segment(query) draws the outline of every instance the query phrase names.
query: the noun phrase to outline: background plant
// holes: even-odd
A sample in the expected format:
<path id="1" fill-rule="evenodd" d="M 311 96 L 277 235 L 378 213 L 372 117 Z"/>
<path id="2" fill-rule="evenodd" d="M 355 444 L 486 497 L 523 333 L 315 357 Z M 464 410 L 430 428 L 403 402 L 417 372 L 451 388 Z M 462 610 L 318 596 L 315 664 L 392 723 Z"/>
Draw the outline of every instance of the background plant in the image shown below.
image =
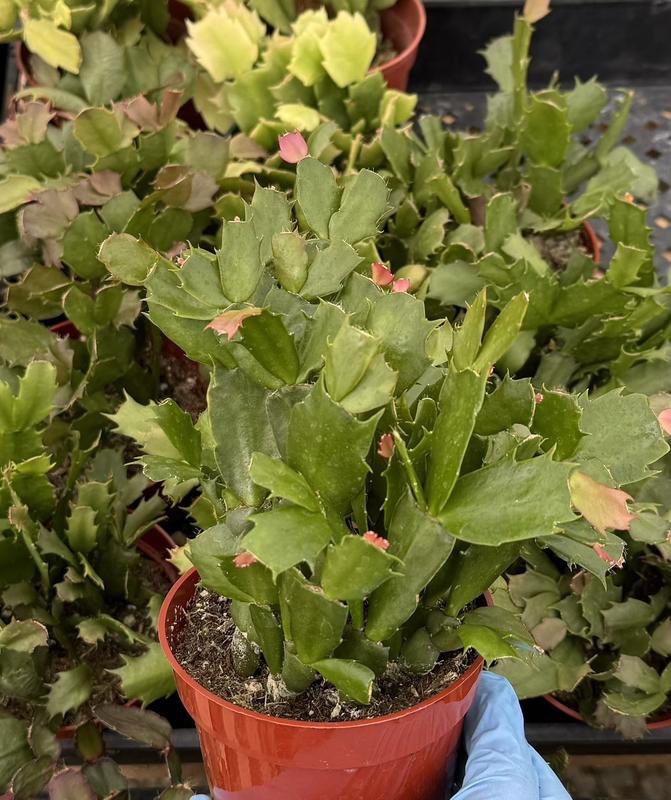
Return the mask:
<path id="1" fill-rule="evenodd" d="M 2 592 L 0 638 L 0 686 L 7 709 L 0 722 L 8 728 L 44 729 L 45 744 L 50 738 L 47 732 L 70 720 L 109 680 L 95 654 L 108 637 L 114 641 L 117 654 L 123 655 L 123 664 L 116 672 L 122 694 L 148 702 L 173 690 L 172 676 L 155 637 L 155 625 L 162 596 L 143 579 L 135 543 L 162 515 L 165 503 L 155 494 L 147 499 L 141 497 L 149 482 L 140 474 L 128 475 L 121 452 L 94 444 L 83 447 L 79 434 L 55 413 L 64 392 L 58 388 L 56 366 L 46 361 L 32 360 L 21 374 L 9 373 L 0 388 L 0 586 Z M 3 782 L 8 782 L 13 774 L 5 771 L 17 753 L 14 737 L 3 737 Z M 37 759 L 53 755 L 52 751 L 32 750 Z"/>
<path id="2" fill-rule="evenodd" d="M 203 69 L 194 86 L 194 103 L 209 127 L 225 133 L 235 125 L 269 151 L 274 152 L 278 135 L 295 129 L 308 133 L 317 131 L 322 123 L 332 121 L 343 130 L 360 135 L 374 130 L 386 121 L 395 124 L 407 121 L 413 112 L 417 97 L 388 89 L 380 72 L 368 74 L 375 56 L 376 38 L 361 15 L 341 10 L 334 19 L 329 19 L 324 8 L 304 12 L 291 25 L 291 33 L 269 35 L 256 12 L 230 1 L 200 9 L 201 18 L 196 22 L 188 22 L 187 44 Z M 233 40 L 238 43 L 235 50 L 223 45 Z"/>
<path id="3" fill-rule="evenodd" d="M 193 793 L 192 789 L 182 781 L 181 764 L 171 744 L 171 728 L 167 720 L 150 711 L 120 706 L 102 705 L 96 709 L 95 720 L 89 721 L 78 727 L 75 736 L 76 749 L 84 765 L 80 768 L 67 766 L 62 762 L 59 742 L 55 735 L 46 729 L 0 715 L 0 727 L 5 737 L 10 737 L 15 745 L 11 753 L 4 758 L 0 775 L 0 785 L 6 786 L 13 800 L 30 800 L 46 789 L 53 800 L 88 800 L 92 797 L 114 800 L 129 800 L 130 796 L 127 780 L 118 765 L 107 755 L 102 725 L 124 735 L 142 745 L 147 745 L 160 751 L 165 758 L 170 787 L 159 794 L 157 800 L 189 800 Z"/>

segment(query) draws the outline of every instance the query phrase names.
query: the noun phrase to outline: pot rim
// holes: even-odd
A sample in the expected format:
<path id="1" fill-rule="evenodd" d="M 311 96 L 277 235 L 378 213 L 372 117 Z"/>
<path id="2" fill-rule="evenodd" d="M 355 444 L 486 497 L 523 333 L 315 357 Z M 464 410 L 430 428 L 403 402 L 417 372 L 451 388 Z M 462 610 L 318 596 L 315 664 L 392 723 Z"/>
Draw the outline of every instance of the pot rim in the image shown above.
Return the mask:
<path id="1" fill-rule="evenodd" d="M 563 713 L 580 722 L 586 725 L 588 724 L 582 714 L 577 710 L 572 708 L 555 697 L 551 694 L 546 694 L 542 696 L 546 701 Z M 654 722 L 646 722 L 646 727 L 649 731 L 663 729 L 671 727 L 671 711 L 665 717 Z"/>
<path id="2" fill-rule="evenodd" d="M 392 59 L 380 65 L 378 69 L 384 73 L 387 69 L 392 69 L 406 61 L 409 55 L 418 49 L 426 30 L 427 22 L 426 11 L 422 0 L 397 0 L 397 3 L 384 11 L 381 16 L 384 16 L 385 11 L 391 11 L 397 5 L 403 2 L 406 2 L 413 6 L 418 12 L 419 22 L 410 42 L 401 52 Z"/>
<path id="3" fill-rule="evenodd" d="M 461 684 L 466 682 L 482 669 L 485 660 L 478 654 L 474 661 L 459 678 L 441 691 L 417 704 L 397 712 L 363 720 L 324 722 L 313 722 L 283 718 L 257 712 L 232 703 L 211 692 L 195 680 L 181 665 L 172 651 L 168 638 L 168 614 L 174 603 L 174 598 L 186 583 L 193 582 L 194 593 L 198 585 L 199 577 L 196 568 L 192 567 L 189 571 L 183 574 L 172 587 L 164 599 L 160 612 L 158 630 L 160 644 L 172 668 L 183 681 L 206 697 L 209 702 L 213 702 L 226 710 L 260 722 L 270 723 L 289 728 L 310 728 L 314 730 L 354 729 L 378 725 L 401 719 L 421 711 L 439 701 Z"/>

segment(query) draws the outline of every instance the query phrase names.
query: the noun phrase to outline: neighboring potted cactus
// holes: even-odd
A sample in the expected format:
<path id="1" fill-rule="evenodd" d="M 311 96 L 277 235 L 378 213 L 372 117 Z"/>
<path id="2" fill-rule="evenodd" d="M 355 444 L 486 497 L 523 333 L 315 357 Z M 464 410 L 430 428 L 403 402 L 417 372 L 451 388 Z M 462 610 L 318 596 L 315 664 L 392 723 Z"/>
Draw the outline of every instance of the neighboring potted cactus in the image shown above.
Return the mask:
<path id="1" fill-rule="evenodd" d="M 303 0 L 284 2 L 277 0 L 249 0 L 249 4 L 275 29 L 288 33 L 296 19 L 301 8 L 313 8 L 322 6 L 332 16 L 341 11 L 362 14 L 377 36 L 377 52 L 375 62 L 380 68 L 387 84 L 391 88 L 403 90 L 407 88 L 409 74 L 415 62 L 419 45 L 424 34 L 426 25 L 426 15 L 421 0 L 367 0 L 363 2 L 349 0 L 333 2 L 308 3 Z"/>
<path id="2" fill-rule="evenodd" d="M 55 735 L 71 735 L 91 718 L 91 705 L 128 699 L 150 702 L 173 691 L 172 674 L 156 640 L 155 626 L 161 601 L 177 571 L 165 561 L 173 541 L 157 524 L 166 506 L 160 496 L 141 497 L 149 483 L 140 473 L 127 474 L 122 452 L 94 444 L 85 445 L 68 418 L 69 386 L 59 382 L 59 373 L 67 370 L 61 347 L 54 347 L 51 361 L 32 360 L 24 370 L 16 364 L 4 366 L 0 392 L 0 599 L 0 682 L 2 697 L 0 751 L 0 792 L 18 780 L 25 789 L 15 797 L 28 797 L 26 784 L 36 793 L 43 789 L 58 759 L 58 749 L 49 745 Z M 25 346 L 35 346 L 34 337 Z"/>
<path id="3" fill-rule="evenodd" d="M 600 572 L 567 571 L 538 551 L 528 550 L 526 570 L 510 574 L 505 581 L 500 581 L 493 595 L 496 605 L 518 614 L 531 631 L 540 650 L 524 663 L 499 664 L 495 670 L 509 677 L 521 698 L 542 695 L 563 712 L 596 727 L 615 729 L 627 738 L 639 738 L 648 730 L 671 726 L 668 701 L 671 696 L 671 590 L 668 586 L 671 560 L 669 496 L 671 465 L 669 454 L 655 464 L 655 473 L 649 474 L 645 463 L 654 455 L 646 443 L 622 431 L 621 452 L 628 451 L 626 483 L 635 485 L 636 501 L 620 490 L 608 490 L 615 514 L 610 521 L 626 545 L 625 558 L 598 546 L 595 556 L 602 559 Z M 661 395 L 650 398 L 666 436 L 671 436 L 671 395 Z M 630 405 L 630 419 L 644 411 L 640 395 L 627 395 L 619 400 Z M 605 522 L 596 518 L 590 522 L 597 528 Z"/>
<path id="4" fill-rule="evenodd" d="M 189 494 L 190 512 L 203 531 L 185 550 L 196 568 L 179 580 L 162 609 L 161 636 L 185 704 L 197 723 L 213 790 L 322 799 L 350 790 L 362 796 L 427 800 L 449 789 L 463 715 L 471 701 L 482 660 L 525 656 L 513 644 L 532 640 L 506 610 L 484 607 L 479 598 L 531 540 L 597 572 L 603 561 L 591 558 L 602 537 L 589 526 L 575 535 L 606 485 L 600 482 L 615 465 L 619 424 L 649 437 L 648 462 L 658 460 L 667 449 L 650 408 L 629 421 L 627 401 L 615 392 L 597 400 L 535 393 L 529 381 L 496 376 L 494 365 L 513 343 L 524 321 L 529 298 L 517 294 L 491 322 L 482 291 L 455 330 L 447 320 L 427 321 L 422 303 L 374 257 L 378 226 L 387 211 L 388 191 L 382 177 L 365 170 L 338 182 L 332 170 L 306 154 L 301 137 L 281 141 L 281 152 L 298 162 L 294 206 L 278 191 L 258 187 L 241 220 L 226 222 L 215 254 L 195 249 L 174 264 L 125 234 L 111 236 L 100 252 L 111 273 L 129 263 L 145 264 L 149 317 L 193 358 L 214 364 L 207 409 L 194 425 L 169 402 L 142 406 L 129 399 L 113 418 L 120 432 L 133 437 L 145 452 L 139 460 L 149 478 L 163 481 L 176 500 Z M 612 534 L 603 547 L 618 559 L 622 542 Z M 595 432 L 583 443 L 581 429 Z"/>
<path id="5" fill-rule="evenodd" d="M 0 127 L 5 161 L 9 169 L 2 181 L 0 256 L 7 281 L 6 310 L 33 320 L 53 321 L 67 317 L 55 330 L 62 335 L 70 333 L 74 366 L 70 376 L 81 407 L 82 394 L 98 396 L 86 406 L 93 438 L 104 423 L 100 413 L 114 411 L 123 390 L 143 400 L 164 395 L 177 396 L 185 407 L 202 411 L 205 383 L 196 367 L 173 346 L 162 343 L 159 333 L 141 317 L 142 297 L 130 270 L 114 281 L 97 255 L 101 242 L 113 232 L 132 231 L 163 252 L 179 251 L 188 242 L 196 244 L 207 239 L 206 229 L 216 226 L 215 196 L 220 192 L 229 160 L 229 141 L 214 133 L 193 132 L 176 118 L 181 92 L 166 91 L 153 103 L 141 95 L 112 109 L 88 106 L 67 118 L 55 115 L 45 102 L 21 102 L 16 115 Z M 15 328 L 4 318 L 7 336 L 20 337 L 21 323 Z"/>
<path id="6" fill-rule="evenodd" d="M 331 128 L 362 133 L 371 132 L 388 120 L 394 124 L 407 121 L 414 109 L 416 97 L 388 88 L 380 71 L 370 71 L 375 59 L 376 37 L 361 14 L 342 10 L 331 20 L 324 8 L 304 12 L 292 23 L 289 35 L 269 35 L 258 14 L 233 0 L 199 9 L 200 19 L 187 23 L 188 33 L 186 42 L 202 69 L 195 82 L 193 92 L 194 105 L 210 128 L 224 133 L 234 126 L 273 153 L 278 134 L 298 130 L 306 134 L 317 130 L 324 123 L 332 122 Z M 238 44 L 234 50 L 226 45 L 234 39 Z"/>

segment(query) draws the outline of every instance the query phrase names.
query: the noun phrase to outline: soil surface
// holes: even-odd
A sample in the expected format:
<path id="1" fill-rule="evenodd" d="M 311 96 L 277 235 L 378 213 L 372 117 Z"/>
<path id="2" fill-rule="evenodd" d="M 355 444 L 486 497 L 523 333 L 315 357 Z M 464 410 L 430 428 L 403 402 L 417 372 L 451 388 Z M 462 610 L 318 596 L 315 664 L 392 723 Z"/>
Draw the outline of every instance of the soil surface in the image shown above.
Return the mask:
<path id="1" fill-rule="evenodd" d="M 529 238 L 539 251 L 544 260 L 556 271 L 564 271 L 568 264 L 573 254 L 577 250 L 589 256 L 589 251 L 584 242 L 581 230 L 577 230 L 567 233 L 543 236 L 537 235 Z"/>
<path id="2" fill-rule="evenodd" d="M 264 663 L 251 678 L 243 679 L 235 673 L 232 657 L 232 642 L 235 626 L 229 614 L 229 600 L 201 588 L 194 596 L 190 606 L 184 610 L 184 623 L 173 637 L 173 652 L 183 667 L 196 681 L 221 698 L 245 708 L 278 717 L 314 722 L 339 722 L 368 719 L 397 712 L 415 705 L 441 691 L 463 674 L 476 658 L 472 652 L 445 655 L 429 675 L 417 676 L 405 672 L 396 664 L 392 664 L 379 680 L 370 705 L 364 706 L 340 700 L 337 689 L 319 679 L 305 693 L 292 695 L 272 677 Z"/>
<path id="3" fill-rule="evenodd" d="M 200 374 L 199 364 L 189 360 L 182 354 L 175 353 L 170 349 L 164 347 L 161 354 L 160 369 L 160 395 L 159 399 L 172 398 L 182 409 L 190 414 L 195 421 L 206 406 L 207 383 Z"/>

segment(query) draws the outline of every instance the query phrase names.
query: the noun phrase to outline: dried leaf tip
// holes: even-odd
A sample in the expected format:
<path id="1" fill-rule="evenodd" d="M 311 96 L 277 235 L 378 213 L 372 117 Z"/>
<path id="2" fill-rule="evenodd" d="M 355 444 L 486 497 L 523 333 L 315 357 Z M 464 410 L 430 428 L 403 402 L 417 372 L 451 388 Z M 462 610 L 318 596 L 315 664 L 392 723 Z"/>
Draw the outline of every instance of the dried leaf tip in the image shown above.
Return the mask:
<path id="1" fill-rule="evenodd" d="M 622 490 L 609 487 L 599 483 L 580 471 L 576 471 L 571 476 L 569 481 L 572 501 L 575 507 L 598 532 L 605 533 L 606 529 L 623 530 L 629 530 L 631 522 L 637 517 L 630 513 L 627 503 L 633 500 L 631 496 Z"/>
<path id="2" fill-rule="evenodd" d="M 393 280 L 393 274 L 385 265 L 379 262 L 374 262 L 371 266 L 371 273 L 373 282 L 380 287 L 389 285 Z"/>
<path id="3" fill-rule="evenodd" d="M 246 319 L 252 316 L 257 316 L 262 313 L 262 309 L 250 307 L 242 310 L 225 312 L 212 320 L 205 328 L 213 329 L 217 334 L 226 334 L 228 341 L 231 341 L 237 333 Z"/>
<path id="4" fill-rule="evenodd" d="M 665 434 L 671 436 L 671 408 L 662 411 L 658 416 L 658 420 L 661 427 Z"/>
<path id="5" fill-rule="evenodd" d="M 524 7 L 523 14 L 526 21 L 532 24 L 537 22 L 546 16 L 550 13 L 550 0 L 526 0 Z"/>

